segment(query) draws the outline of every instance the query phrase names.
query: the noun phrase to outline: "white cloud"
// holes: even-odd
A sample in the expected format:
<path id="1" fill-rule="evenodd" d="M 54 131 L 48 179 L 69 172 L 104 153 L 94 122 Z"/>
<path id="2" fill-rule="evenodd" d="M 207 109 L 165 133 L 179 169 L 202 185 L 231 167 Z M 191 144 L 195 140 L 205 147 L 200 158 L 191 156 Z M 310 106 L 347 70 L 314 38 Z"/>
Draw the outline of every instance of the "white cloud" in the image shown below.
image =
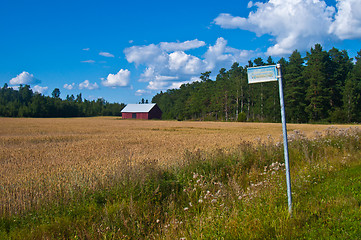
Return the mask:
<path id="1" fill-rule="evenodd" d="M 147 87 L 147 89 L 153 90 L 168 89 L 170 85 L 167 81 L 150 81 Z"/>
<path id="2" fill-rule="evenodd" d="M 206 51 L 202 57 L 198 57 L 184 52 L 188 50 L 206 45 L 203 41 L 195 40 L 178 43 L 171 42 L 169 43 L 162 42 L 158 44 L 153 44 L 142 46 L 133 46 L 123 50 L 129 63 L 135 63 L 139 68 L 139 65 L 145 65 L 144 70 L 138 81 L 149 83 L 146 89 L 155 90 L 164 90 L 168 88 L 175 88 L 181 84 L 191 82 L 199 77 L 201 72 L 219 70 L 216 68 L 225 67 L 229 67 L 236 61 L 242 63 L 250 59 L 252 51 L 241 50 L 229 47 L 227 41 L 223 38 L 218 38 L 215 44 L 207 47 Z"/>
<path id="3" fill-rule="evenodd" d="M 81 50 L 87 51 L 91 50 L 89 49 L 91 48 L 85 48 Z"/>
<path id="4" fill-rule="evenodd" d="M 154 67 L 147 67 L 144 71 L 144 72 L 141 76 L 140 82 L 141 81 L 147 81 L 155 76 L 155 71 Z"/>
<path id="5" fill-rule="evenodd" d="M 136 91 L 135 94 L 136 96 L 140 96 L 148 94 L 151 94 L 151 91 L 149 91 L 142 89 L 140 89 Z"/>
<path id="6" fill-rule="evenodd" d="M 46 93 L 48 89 L 48 87 L 42 87 L 38 85 L 36 85 L 33 87 L 32 88 L 34 91 L 35 92 L 42 94 Z"/>
<path id="7" fill-rule="evenodd" d="M 109 74 L 107 78 L 103 80 L 102 81 L 102 85 L 106 86 L 107 87 L 124 87 L 129 85 L 130 73 L 130 71 L 126 69 L 125 70 L 121 69 L 117 74 Z"/>
<path id="8" fill-rule="evenodd" d="M 249 7 L 256 6 L 256 11 L 250 12 L 247 18 L 239 17 L 235 17 L 229 14 L 223 13 L 218 16 L 213 22 L 223 28 L 237 28 L 250 31 L 255 33 L 259 36 L 268 34 L 274 37 L 276 43 L 267 50 L 267 55 L 277 55 L 288 54 L 297 49 L 304 50 L 312 46 L 316 43 L 321 43 L 325 41 L 329 38 L 329 30 L 332 23 L 335 12 L 335 8 L 331 6 L 327 6 L 323 0 L 271 0 L 265 3 L 258 2 L 247 5 Z"/>
<path id="9" fill-rule="evenodd" d="M 190 55 L 187 54 L 182 51 L 177 51 L 170 54 L 169 55 L 169 69 L 172 71 L 178 71 L 182 73 L 189 74 L 194 74 L 199 73 L 200 70 L 202 66 L 202 61 L 198 58 L 194 56 Z"/>
<path id="10" fill-rule="evenodd" d="M 100 52 L 99 55 L 106 57 L 113 57 L 114 59 L 114 55 L 110 53 L 106 52 Z"/>
<path id="11" fill-rule="evenodd" d="M 206 45 L 204 41 L 200 41 L 197 39 L 194 40 L 182 42 L 161 42 L 160 44 L 160 48 L 168 52 L 179 51 L 184 51 L 201 47 Z"/>
<path id="12" fill-rule="evenodd" d="M 336 7 L 338 11 L 335 17 L 335 20 L 331 26 L 329 32 L 333 33 L 343 40 L 346 39 L 361 39 L 361 0 L 338 0 Z"/>
<path id="13" fill-rule="evenodd" d="M 97 83 L 96 82 L 92 84 L 92 83 L 89 82 L 89 80 L 85 80 L 85 81 L 79 84 L 79 88 L 80 90 L 82 89 L 86 89 L 91 90 L 98 89 L 99 87 Z"/>
<path id="14" fill-rule="evenodd" d="M 75 83 L 71 83 L 73 84 L 65 84 L 64 83 L 63 88 L 70 90 L 74 89 L 75 85 Z"/>
<path id="15" fill-rule="evenodd" d="M 130 63 L 134 63 L 137 65 L 142 64 L 151 65 L 152 63 L 157 64 L 161 64 L 167 61 L 167 54 L 160 49 L 160 47 L 154 44 L 149 44 L 151 45 L 141 46 L 133 46 L 124 50 L 124 52 L 126 56 L 127 61 Z"/>
<path id="16" fill-rule="evenodd" d="M 180 78 L 177 76 L 165 76 L 157 75 L 156 77 L 155 75 L 155 80 L 158 81 L 168 81 L 177 80 Z"/>
<path id="17" fill-rule="evenodd" d="M 215 45 L 209 47 L 207 51 L 204 56 L 205 58 L 204 62 L 206 63 L 205 68 L 206 71 L 211 71 L 216 68 L 217 65 L 226 65 L 224 64 L 229 65 L 238 60 L 237 59 L 233 54 L 227 52 L 228 48 L 227 47 L 227 42 L 228 41 L 221 37 L 219 38 L 218 38 Z"/>
<path id="18" fill-rule="evenodd" d="M 175 82 L 171 83 L 171 85 L 167 88 L 172 89 L 176 89 L 181 87 L 181 85 L 193 82 L 194 81 L 183 81 L 181 82 Z"/>
<path id="19" fill-rule="evenodd" d="M 95 63 L 95 61 L 93 60 L 87 60 L 83 61 L 80 62 L 84 63 Z"/>
<path id="20" fill-rule="evenodd" d="M 10 80 L 9 82 L 11 85 L 28 84 L 38 84 L 42 82 L 40 80 L 35 78 L 34 75 L 24 71 L 15 77 Z"/>
<path id="21" fill-rule="evenodd" d="M 221 13 L 214 21 L 216 25 L 220 25 L 223 28 L 228 29 L 232 29 L 241 28 L 241 29 L 245 27 L 247 23 L 247 19 L 246 18 L 238 17 L 233 17 L 232 15 L 225 13 Z"/>

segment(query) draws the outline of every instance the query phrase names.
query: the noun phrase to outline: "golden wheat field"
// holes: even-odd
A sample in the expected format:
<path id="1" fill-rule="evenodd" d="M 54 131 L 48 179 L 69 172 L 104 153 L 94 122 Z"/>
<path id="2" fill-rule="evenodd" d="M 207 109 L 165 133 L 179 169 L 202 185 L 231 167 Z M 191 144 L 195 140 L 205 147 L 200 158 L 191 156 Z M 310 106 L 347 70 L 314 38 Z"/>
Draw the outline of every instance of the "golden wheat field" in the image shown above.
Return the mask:
<path id="1" fill-rule="evenodd" d="M 211 151 L 217 148 L 234 148 L 243 141 L 257 142 L 272 139 L 277 142 L 282 139 L 282 124 L 260 123 L 157 121 L 123 120 L 113 117 L 100 117 L 98 118 L 41 119 L 11 118 L 0 118 L 0 214 L 5 215 L 20 213 L 31 209 L 35 209 L 43 204 L 54 200 L 71 198 L 73 194 L 79 193 L 84 189 L 94 189 L 112 186 L 117 177 L 123 174 L 128 166 L 135 166 L 139 163 L 154 162 L 160 165 L 170 165 L 182 159 L 186 151 L 192 152 L 196 150 Z M 312 137 L 316 131 L 321 132 L 331 126 L 327 125 L 287 124 L 288 132 L 298 130 L 304 132 L 306 136 Z M 350 126 L 342 125 L 334 127 L 345 128 Z"/>

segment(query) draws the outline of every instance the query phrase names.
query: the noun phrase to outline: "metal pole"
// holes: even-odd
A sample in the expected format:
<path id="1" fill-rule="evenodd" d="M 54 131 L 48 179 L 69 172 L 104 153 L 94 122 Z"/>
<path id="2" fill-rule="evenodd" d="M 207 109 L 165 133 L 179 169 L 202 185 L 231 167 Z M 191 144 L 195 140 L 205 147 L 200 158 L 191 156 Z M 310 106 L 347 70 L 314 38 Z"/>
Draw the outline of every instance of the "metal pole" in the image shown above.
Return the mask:
<path id="1" fill-rule="evenodd" d="M 282 126 L 283 130 L 284 151 L 285 162 L 286 174 L 287 186 L 288 206 L 290 216 L 292 216 L 292 199 L 291 186 L 291 182 L 289 166 L 289 161 L 288 144 L 287 135 L 286 120 L 284 102 L 283 90 L 282 81 L 281 68 L 281 64 L 277 64 L 278 76 L 277 76 L 279 84 L 280 103 L 281 107 Z"/>

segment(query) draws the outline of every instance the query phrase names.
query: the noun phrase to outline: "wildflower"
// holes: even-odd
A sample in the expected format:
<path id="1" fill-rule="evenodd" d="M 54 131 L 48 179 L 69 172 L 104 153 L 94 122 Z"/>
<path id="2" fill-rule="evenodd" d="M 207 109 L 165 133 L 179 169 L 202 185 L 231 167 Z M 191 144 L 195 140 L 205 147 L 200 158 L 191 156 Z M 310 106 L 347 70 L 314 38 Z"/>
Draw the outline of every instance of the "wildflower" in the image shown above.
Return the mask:
<path id="1" fill-rule="evenodd" d="M 190 208 L 186 207 L 185 206 L 184 211 L 188 211 L 189 209 Z"/>

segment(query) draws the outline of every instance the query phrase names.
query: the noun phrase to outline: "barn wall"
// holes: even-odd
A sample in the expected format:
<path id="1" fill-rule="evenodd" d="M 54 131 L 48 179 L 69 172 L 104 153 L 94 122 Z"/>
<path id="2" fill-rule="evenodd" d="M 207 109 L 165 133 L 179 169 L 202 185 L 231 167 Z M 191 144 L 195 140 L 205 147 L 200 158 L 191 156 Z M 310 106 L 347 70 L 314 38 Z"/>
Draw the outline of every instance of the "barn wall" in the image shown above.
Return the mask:
<path id="1" fill-rule="evenodd" d="M 148 113 L 137 113 L 137 119 L 148 119 Z"/>
<path id="2" fill-rule="evenodd" d="M 127 113 L 123 112 L 122 114 L 122 118 L 125 119 L 131 119 L 132 117 L 132 113 Z"/>
<path id="3" fill-rule="evenodd" d="M 149 119 L 161 119 L 162 113 L 162 112 L 158 106 L 156 105 L 150 110 L 149 115 Z"/>
<path id="4" fill-rule="evenodd" d="M 148 113 L 136 113 L 136 119 L 148 119 Z M 125 119 L 132 119 L 132 117 L 133 113 L 128 113 L 128 112 L 126 113 L 122 113 L 122 118 Z"/>

